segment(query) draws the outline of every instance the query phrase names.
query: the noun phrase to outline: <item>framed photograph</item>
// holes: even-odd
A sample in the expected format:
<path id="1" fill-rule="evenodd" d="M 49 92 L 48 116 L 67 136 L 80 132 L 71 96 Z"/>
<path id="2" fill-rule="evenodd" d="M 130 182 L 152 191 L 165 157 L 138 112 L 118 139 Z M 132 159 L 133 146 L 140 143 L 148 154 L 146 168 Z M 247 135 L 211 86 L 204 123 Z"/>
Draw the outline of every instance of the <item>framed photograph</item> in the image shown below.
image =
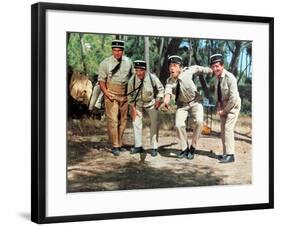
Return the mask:
<path id="1" fill-rule="evenodd" d="M 31 6 L 32 55 L 32 181 L 31 220 L 37 223 L 47 223 L 170 215 L 273 208 L 274 204 L 273 112 L 274 50 L 274 19 L 269 17 L 259 17 L 145 9 L 49 3 L 38 3 Z"/>

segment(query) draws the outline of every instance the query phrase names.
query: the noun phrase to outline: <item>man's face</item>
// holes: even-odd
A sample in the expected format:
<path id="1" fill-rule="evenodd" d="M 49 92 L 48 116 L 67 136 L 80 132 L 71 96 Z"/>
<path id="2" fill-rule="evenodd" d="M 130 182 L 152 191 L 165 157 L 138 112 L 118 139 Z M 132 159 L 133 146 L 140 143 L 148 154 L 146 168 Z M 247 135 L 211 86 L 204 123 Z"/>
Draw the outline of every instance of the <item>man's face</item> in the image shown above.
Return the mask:
<path id="1" fill-rule="evenodd" d="M 217 78 L 221 78 L 220 77 L 223 71 L 224 67 L 224 65 L 219 62 L 218 62 L 216 63 L 215 63 L 211 65 L 211 70 L 212 68 L 213 72 Z"/>
<path id="2" fill-rule="evenodd" d="M 135 72 L 138 78 L 142 80 L 143 80 L 145 76 L 145 71 L 147 70 L 139 68 L 135 68 Z"/>
<path id="3" fill-rule="evenodd" d="M 181 68 L 180 64 L 175 63 L 171 63 L 169 66 L 169 72 L 171 76 L 175 79 L 177 79 L 181 72 Z"/>
<path id="4" fill-rule="evenodd" d="M 120 60 L 122 57 L 123 53 L 123 49 L 119 48 L 112 48 L 112 55 L 113 55 L 115 59 Z"/>

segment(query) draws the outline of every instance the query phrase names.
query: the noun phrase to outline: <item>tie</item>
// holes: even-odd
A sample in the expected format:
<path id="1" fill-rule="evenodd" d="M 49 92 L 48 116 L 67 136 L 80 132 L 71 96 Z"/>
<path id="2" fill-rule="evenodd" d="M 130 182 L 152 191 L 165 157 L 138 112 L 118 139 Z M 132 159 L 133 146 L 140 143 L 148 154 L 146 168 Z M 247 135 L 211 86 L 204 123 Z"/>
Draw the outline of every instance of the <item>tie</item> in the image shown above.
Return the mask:
<path id="1" fill-rule="evenodd" d="M 176 88 L 176 92 L 175 101 L 177 102 L 180 92 L 180 83 L 178 78 Z"/>
<path id="2" fill-rule="evenodd" d="M 217 87 L 218 102 L 221 104 L 222 102 L 222 98 L 221 87 L 220 83 L 221 85 L 221 80 L 220 78 L 217 86 Z"/>

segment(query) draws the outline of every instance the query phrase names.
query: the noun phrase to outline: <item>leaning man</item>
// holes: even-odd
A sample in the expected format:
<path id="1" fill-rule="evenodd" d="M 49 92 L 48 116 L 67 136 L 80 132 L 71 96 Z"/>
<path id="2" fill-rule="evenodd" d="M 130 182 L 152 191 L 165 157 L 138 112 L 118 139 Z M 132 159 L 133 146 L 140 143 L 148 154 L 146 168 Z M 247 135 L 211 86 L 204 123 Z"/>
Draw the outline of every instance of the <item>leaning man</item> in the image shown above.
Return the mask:
<path id="1" fill-rule="evenodd" d="M 128 106 L 128 102 L 126 94 L 127 86 L 128 81 L 133 72 L 133 66 L 131 60 L 127 57 L 123 55 L 124 51 L 124 41 L 118 40 L 112 40 L 112 55 L 101 62 L 99 68 L 99 72 L 98 79 L 100 87 L 105 97 L 105 110 L 107 118 L 107 130 L 110 142 L 112 146 L 112 152 L 114 155 L 118 155 L 122 147 L 122 139 L 124 131 L 126 127 L 127 121 Z"/>
<path id="2" fill-rule="evenodd" d="M 239 115 L 241 105 L 241 101 L 238 90 L 236 77 L 231 73 L 224 68 L 224 63 L 223 58 L 221 54 L 215 54 L 210 57 L 210 65 L 216 78 L 215 89 L 215 94 L 217 102 L 217 111 L 220 117 L 221 125 L 221 135 L 223 147 L 223 153 L 220 163 L 227 163 L 235 161 L 235 151 L 234 128 L 236 123 Z"/>
<path id="3" fill-rule="evenodd" d="M 198 75 L 201 73 L 208 74 L 212 74 L 211 68 L 198 66 L 196 65 L 185 68 L 183 66 L 182 59 L 179 55 L 169 56 L 168 61 L 170 77 L 168 78 L 166 83 L 165 90 L 164 102 L 162 106 L 167 108 L 169 104 L 172 94 L 175 94 L 175 99 L 177 107 L 176 113 L 175 124 L 176 129 L 177 133 L 177 138 L 179 139 L 182 151 L 178 155 L 179 158 L 186 158 L 192 160 L 194 156 L 202 130 L 203 124 L 203 107 L 200 101 L 201 97 L 197 91 L 197 88 L 192 79 L 193 77 Z M 194 127 L 193 129 L 192 142 L 189 148 L 188 143 L 186 129 L 186 121 L 189 114 L 193 119 Z"/>
<path id="4" fill-rule="evenodd" d="M 134 62 L 135 73 L 129 81 L 128 86 L 128 95 L 129 101 L 131 108 L 131 114 L 133 122 L 134 137 L 135 141 L 135 146 L 131 152 L 132 154 L 137 153 L 143 153 L 142 141 L 143 113 L 146 112 L 150 119 L 150 144 L 152 149 L 151 154 L 153 157 L 157 156 L 158 150 L 158 129 L 159 125 L 158 120 L 158 109 L 160 106 L 160 102 L 164 95 L 164 88 L 162 84 L 157 76 L 147 71 L 147 66 L 145 61 L 138 60 Z"/>

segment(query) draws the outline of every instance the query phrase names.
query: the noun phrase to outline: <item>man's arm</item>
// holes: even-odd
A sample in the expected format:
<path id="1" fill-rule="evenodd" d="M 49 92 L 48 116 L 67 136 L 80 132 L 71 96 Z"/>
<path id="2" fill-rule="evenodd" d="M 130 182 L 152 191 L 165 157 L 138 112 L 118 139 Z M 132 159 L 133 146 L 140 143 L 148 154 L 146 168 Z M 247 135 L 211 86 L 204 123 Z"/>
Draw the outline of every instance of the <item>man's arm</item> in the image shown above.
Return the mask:
<path id="1" fill-rule="evenodd" d="M 107 79 L 107 75 L 105 62 L 104 61 L 100 64 L 99 68 L 98 81 L 101 89 L 104 94 L 108 99 L 112 100 L 114 95 L 110 94 L 107 89 L 106 83 Z"/>
<path id="2" fill-rule="evenodd" d="M 129 104 L 133 103 L 134 98 L 135 94 L 135 92 L 132 92 L 134 88 L 134 83 L 135 81 L 134 76 L 136 75 L 132 75 L 132 76 L 129 80 L 127 88 L 127 94 L 128 102 Z"/>
<path id="3" fill-rule="evenodd" d="M 228 82 L 228 86 L 230 94 L 229 99 L 224 109 L 223 110 L 224 113 L 228 113 L 236 104 L 238 100 L 239 96 L 238 88 L 237 83 L 237 81 L 235 77 L 234 76 L 229 78 L 231 79 Z"/>
<path id="4" fill-rule="evenodd" d="M 156 95 L 155 106 L 157 110 L 160 106 L 161 100 L 163 99 L 164 95 L 164 87 L 159 79 L 156 75 L 152 75 L 153 77 L 153 79 L 155 83 L 157 91 L 157 97 Z"/>
<path id="5" fill-rule="evenodd" d="M 165 88 L 163 102 L 161 106 L 161 108 L 168 108 L 171 98 L 171 97 L 173 93 L 173 89 L 176 84 L 177 83 L 173 84 L 168 78 Z"/>
<path id="6" fill-rule="evenodd" d="M 208 67 L 205 67 L 197 65 L 195 65 L 188 67 L 188 69 L 193 71 L 191 72 L 195 75 L 203 74 L 212 75 L 213 73 L 212 69 Z"/>
<path id="7" fill-rule="evenodd" d="M 108 99 L 113 100 L 114 95 L 108 92 L 106 85 L 107 84 L 103 81 L 99 81 L 99 84 L 101 89 L 104 94 Z"/>

